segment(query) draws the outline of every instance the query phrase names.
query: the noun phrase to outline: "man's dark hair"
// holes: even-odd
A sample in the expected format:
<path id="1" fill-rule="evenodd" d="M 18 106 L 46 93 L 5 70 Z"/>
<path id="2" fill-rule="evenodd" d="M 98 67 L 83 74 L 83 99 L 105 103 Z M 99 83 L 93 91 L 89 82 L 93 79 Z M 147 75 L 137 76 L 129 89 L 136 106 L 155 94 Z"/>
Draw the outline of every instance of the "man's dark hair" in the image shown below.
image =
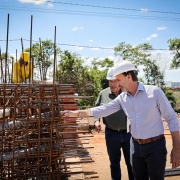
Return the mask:
<path id="1" fill-rule="evenodd" d="M 124 76 L 128 76 L 126 75 L 131 74 L 131 75 L 133 81 L 138 81 L 138 76 L 137 78 L 138 72 L 136 71 L 130 71 L 122 73 Z"/>

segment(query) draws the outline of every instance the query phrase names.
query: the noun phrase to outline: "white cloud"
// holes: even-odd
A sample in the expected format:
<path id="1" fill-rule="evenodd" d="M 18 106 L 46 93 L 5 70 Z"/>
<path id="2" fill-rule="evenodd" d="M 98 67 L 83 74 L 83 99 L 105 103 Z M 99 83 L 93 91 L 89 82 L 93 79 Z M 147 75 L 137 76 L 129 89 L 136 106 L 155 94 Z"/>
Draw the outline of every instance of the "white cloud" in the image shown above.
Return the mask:
<path id="1" fill-rule="evenodd" d="M 90 43 L 94 42 L 92 41 L 94 40 L 89 40 Z"/>
<path id="2" fill-rule="evenodd" d="M 148 41 L 151 40 L 151 37 L 149 37 L 145 39 Z"/>
<path id="3" fill-rule="evenodd" d="M 37 5 L 41 4 L 45 4 L 47 0 L 18 0 L 19 2 L 24 3 L 32 3 Z"/>
<path id="4" fill-rule="evenodd" d="M 157 30 L 166 30 L 168 28 L 164 27 L 157 27 Z"/>
<path id="5" fill-rule="evenodd" d="M 146 9 L 143 8 L 139 10 L 143 11 L 141 12 L 148 12 L 150 10 Z"/>
<path id="6" fill-rule="evenodd" d="M 83 30 L 85 28 L 83 27 L 75 27 L 71 29 L 72 31 Z"/>
<path id="7" fill-rule="evenodd" d="M 46 6 L 49 8 L 53 7 L 53 4 L 50 3 Z"/>
<path id="8" fill-rule="evenodd" d="M 155 38 L 159 36 L 156 34 L 152 34 L 152 35 L 148 37 L 145 39 L 142 40 L 147 40 L 148 41 L 152 39 L 153 38 Z"/>
<path id="9" fill-rule="evenodd" d="M 158 35 L 156 34 L 152 34 L 151 37 L 154 38 L 158 37 Z"/>
<path id="10" fill-rule="evenodd" d="M 91 48 L 91 50 L 99 51 L 98 50 L 100 49 L 98 48 Z"/>
<path id="11" fill-rule="evenodd" d="M 78 29 L 78 27 L 75 27 L 70 30 L 74 31 L 77 31 Z"/>
<path id="12" fill-rule="evenodd" d="M 76 46 L 78 47 L 75 47 L 79 50 L 83 50 L 83 47 Z"/>

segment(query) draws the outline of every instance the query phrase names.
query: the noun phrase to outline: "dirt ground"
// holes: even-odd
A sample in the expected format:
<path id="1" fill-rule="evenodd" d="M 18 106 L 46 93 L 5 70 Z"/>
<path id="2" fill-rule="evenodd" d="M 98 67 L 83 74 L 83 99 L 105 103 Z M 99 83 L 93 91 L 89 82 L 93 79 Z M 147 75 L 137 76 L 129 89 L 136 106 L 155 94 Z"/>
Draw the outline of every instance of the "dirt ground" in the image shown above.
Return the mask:
<path id="1" fill-rule="evenodd" d="M 91 149 L 88 150 L 91 156 L 94 161 L 94 163 L 90 164 L 87 168 L 86 166 L 86 170 L 93 170 L 97 172 L 98 178 L 95 179 L 100 180 L 109 180 L 111 179 L 110 174 L 109 161 L 106 148 L 104 136 L 104 132 L 102 131 L 99 133 L 93 131 L 94 137 L 89 141 L 90 145 L 94 147 L 95 148 Z M 165 134 L 167 147 L 168 153 L 167 158 L 167 162 L 166 167 L 171 167 L 170 160 L 170 154 L 172 146 L 172 141 L 171 136 L 169 130 L 165 130 Z M 121 162 L 122 176 L 122 180 L 128 180 L 128 176 L 125 163 L 123 156 L 122 157 Z M 178 180 L 180 179 L 180 175 L 178 176 L 171 176 L 165 177 L 165 180 Z"/>

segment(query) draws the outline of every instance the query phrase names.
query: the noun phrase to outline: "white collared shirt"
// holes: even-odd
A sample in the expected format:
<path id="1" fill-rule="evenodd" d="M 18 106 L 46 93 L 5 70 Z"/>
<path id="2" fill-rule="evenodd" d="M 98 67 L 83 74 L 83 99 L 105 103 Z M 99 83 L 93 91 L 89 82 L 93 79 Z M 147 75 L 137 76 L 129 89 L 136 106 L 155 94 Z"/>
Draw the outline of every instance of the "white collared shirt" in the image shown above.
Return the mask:
<path id="1" fill-rule="evenodd" d="M 130 93 L 126 92 L 121 93 L 116 99 L 112 101 L 108 104 L 102 106 L 96 107 L 90 109 L 92 114 L 96 118 L 100 118 L 111 114 L 117 111 L 122 108 L 126 114 L 131 123 L 131 133 L 133 137 L 140 139 L 144 139 L 154 137 L 164 133 L 164 129 L 162 119 L 162 115 L 167 122 L 171 132 L 180 130 L 177 117 L 177 116 L 165 95 L 160 88 L 156 86 L 144 85 L 139 82 L 137 92 L 133 97 Z"/>

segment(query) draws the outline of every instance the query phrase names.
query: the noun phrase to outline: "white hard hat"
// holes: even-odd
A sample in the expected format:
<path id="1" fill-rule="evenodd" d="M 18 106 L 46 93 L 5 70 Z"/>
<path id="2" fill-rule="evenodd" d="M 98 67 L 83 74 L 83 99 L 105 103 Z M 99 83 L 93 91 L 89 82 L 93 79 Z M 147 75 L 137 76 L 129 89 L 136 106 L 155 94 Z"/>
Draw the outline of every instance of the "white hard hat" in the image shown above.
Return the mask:
<path id="1" fill-rule="evenodd" d="M 116 78 L 114 76 L 114 68 L 113 67 L 109 69 L 107 73 L 106 79 L 109 80 L 116 80 Z"/>
<path id="2" fill-rule="evenodd" d="M 124 61 L 118 64 L 118 65 L 114 67 L 114 76 L 119 75 L 117 74 L 122 74 L 122 73 L 135 70 L 136 71 L 137 70 L 133 64 L 131 62 L 127 61 Z"/>

